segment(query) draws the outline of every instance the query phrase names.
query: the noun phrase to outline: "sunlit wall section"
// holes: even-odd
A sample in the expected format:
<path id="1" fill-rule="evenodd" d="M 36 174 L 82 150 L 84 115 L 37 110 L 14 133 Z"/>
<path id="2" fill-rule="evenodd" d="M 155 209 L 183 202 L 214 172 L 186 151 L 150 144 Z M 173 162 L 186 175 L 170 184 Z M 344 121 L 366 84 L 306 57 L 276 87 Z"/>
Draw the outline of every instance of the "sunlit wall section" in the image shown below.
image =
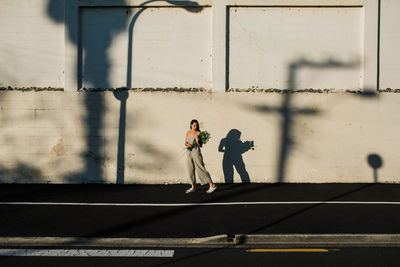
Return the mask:
<path id="1" fill-rule="evenodd" d="M 0 0 L 0 87 L 10 87 L 14 88 L 31 87 L 41 87 L 64 88 L 64 25 L 48 19 L 47 0 L 37 0 L 33 1 L 19 0 Z M 62 0 L 58 4 L 52 13 L 57 21 L 62 21 L 64 18 L 64 5 Z"/>
<path id="2" fill-rule="evenodd" d="M 357 90 L 362 88 L 362 64 L 363 46 L 362 7 L 280 7 L 231 7 L 228 14 L 229 24 L 229 41 L 228 45 L 229 65 L 229 88 L 236 89 L 247 89 L 251 88 L 266 89 L 336 89 Z"/>
<path id="3" fill-rule="evenodd" d="M 382 1 L 381 12 L 381 54 L 380 77 L 380 89 L 400 89 L 400 55 L 399 51 L 400 43 L 400 18 L 399 14 L 400 6 L 400 1 L 394 0 L 386 0 Z"/>

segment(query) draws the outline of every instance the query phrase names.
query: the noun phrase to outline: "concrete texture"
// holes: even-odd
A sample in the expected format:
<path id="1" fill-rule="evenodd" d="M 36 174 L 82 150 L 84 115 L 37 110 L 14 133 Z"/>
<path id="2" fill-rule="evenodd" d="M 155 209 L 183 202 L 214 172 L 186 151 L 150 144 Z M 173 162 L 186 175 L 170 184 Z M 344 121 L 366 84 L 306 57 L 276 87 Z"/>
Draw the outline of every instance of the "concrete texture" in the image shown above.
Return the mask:
<path id="1" fill-rule="evenodd" d="M 400 8 L 396 1 L 361 0 L 341 1 L 291 0 L 151 1 L 125 0 L 111 1 L 0 0 L 0 87 L 9 89 L 0 92 L 1 117 L 0 144 L 0 182 L 13 183 L 187 183 L 183 139 L 191 119 L 198 118 L 202 128 L 212 133 L 212 140 L 202 149 L 206 164 L 215 182 L 304 182 L 399 182 L 399 121 L 396 115 L 399 110 L 397 44 L 396 11 Z M 141 88 L 141 90 L 122 91 L 115 88 Z"/>
<path id="2" fill-rule="evenodd" d="M 380 80 L 380 86 L 382 89 L 389 88 L 399 88 L 400 77 L 395 73 L 398 73 L 400 69 L 400 56 L 397 52 L 400 45 L 400 32 L 399 27 L 396 26 L 400 24 L 400 19 L 398 15 L 400 7 L 400 2 L 393 0 L 387 1 L 382 1 L 381 30 L 381 67 L 380 71 L 381 75 Z"/>
<path id="3" fill-rule="evenodd" d="M 378 83 L 384 88 L 398 89 L 400 85 L 396 75 L 399 69 L 396 59 L 397 32 L 393 25 L 397 25 L 396 11 L 399 5 L 393 1 L 364 0 L 340 1 L 293 0 L 289 1 L 267 0 L 238 1 L 234 0 L 209 1 L 130 1 L 126 0 L 110 1 L 69 0 L 65 1 L 39 0 L 34 2 L 27 0 L 2 0 L 0 43 L 2 61 L 0 65 L 0 87 L 59 87 L 74 91 L 78 88 L 144 88 L 193 87 L 224 91 L 228 88 L 294 89 L 288 81 L 288 71 L 292 63 L 301 60 L 307 60 L 319 64 L 309 65 L 302 70 L 303 76 L 295 86 L 299 89 L 353 89 L 376 90 Z M 321 65 L 330 61 L 330 69 Z M 248 61 L 252 61 L 254 66 L 248 67 Z M 344 64 L 347 68 L 339 67 Z"/>
<path id="4" fill-rule="evenodd" d="M 175 183 L 188 183 L 185 166 L 184 138 L 191 119 L 198 118 L 201 129 L 209 131 L 213 137 L 202 149 L 206 165 L 215 182 L 226 182 L 230 179 L 229 169 L 244 165 L 251 182 L 399 182 L 399 166 L 397 162 L 400 145 L 398 138 L 400 130 L 396 111 L 399 107 L 400 95 L 395 93 L 380 93 L 374 96 L 343 93 L 233 93 L 125 92 L 127 98 L 120 100 L 111 91 L 97 92 L 29 92 L 5 91 L 0 93 L 1 119 L 1 182 L 88 183 L 92 182 L 109 183 L 147 183 L 152 184 Z M 231 140 L 232 150 L 224 153 L 221 145 L 226 139 Z M 235 169 L 234 182 L 241 182 L 246 174 Z M 225 156 L 234 160 L 229 163 L 223 160 Z M 117 166 L 124 168 L 125 172 L 117 172 Z M 239 134 L 235 137 L 231 136 L 232 131 Z M 126 119 L 121 125 L 121 117 Z M 254 141 L 254 148 L 249 143 Z"/>
<path id="5" fill-rule="evenodd" d="M 63 88 L 65 84 L 64 74 L 65 66 L 65 43 L 64 25 L 55 23 L 49 16 L 47 9 L 47 0 L 28 1 L 26 0 L 1 0 L 0 4 L 2 7 L 0 11 L 0 87 L 6 87 L 10 86 L 15 87 L 59 87 Z M 55 18 L 60 21 L 64 21 L 64 1 L 57 1 L 58 3 L 53 12 Z"/>
<path id="6" fill-rule="evenodd" d="M 363 70 L 360 63 L 364 57 L 363 50 L 362 34 L 364 31 L 361 17 L 362 13 L 362 7 L 325 7 L 231 7 L 229 11 L 230 30 L 229 49 L 229 88 L 275 88 L 280 89 L 333 88 L 337 90 L 350 89 L 356 90 L 362 88 L 363 78 Z M 304 66 L 299 70 L 295 88 L 290 83 L 289 74 L 292 63 L 305 59 L 315 62 L 328 62 L 332 60 L 343 62 L 343 67 L 326 64 L 326 66 Z"/>

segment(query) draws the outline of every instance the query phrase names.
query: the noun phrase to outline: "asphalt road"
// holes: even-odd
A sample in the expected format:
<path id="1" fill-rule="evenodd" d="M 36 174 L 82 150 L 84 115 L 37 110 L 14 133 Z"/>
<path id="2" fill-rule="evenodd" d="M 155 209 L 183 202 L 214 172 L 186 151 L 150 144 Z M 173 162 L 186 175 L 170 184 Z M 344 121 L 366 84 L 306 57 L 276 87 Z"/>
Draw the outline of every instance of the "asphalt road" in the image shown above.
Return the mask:
<path id="1" fill-rule="evenodd" d="M 88 266 L 94 266 L 98 267 L 107 266 L 117 266 L 121 267 L 128 266 L 210 266 L 283 266 L 287 267 L 294 266 L 338 266 L 342 267 L 349 266 L 361 266 L 365 267 L 372 266 L 380 267 L 391 266 L 398 266 L 398 256 L 400 252 L 400 248 L 346 248 L 326 249 L 320 248 L 313 251 L 299 250 L 295 252 L 278 250 L 270 251 L 256 251 L 252 252 L 247 249 L 240 248 L 194 249 L 175 248 L 173 257 L 162 258 L 150 257 L 135 257 L 131 258 L 125 257 L 0 257 L 0 265 L 5 267 L 12 266 L 56 266 L 60 267 L 67 266 L 73 266 L 77 267 Z"/>
<path id="2" fill-rule="evenodd" d="M 204 188 L 190 195 L 184 193 L 188 185 L 9 185 L 1 184 L 0 189 L 0 211 L 2 215 L 0 219 L 0 237 L 31 236 L 90 237 L 203 237 L 224 234 L 286 234 L 369 233 L 400 234 L 400 213 L 400 185 L 390 184 L 236 184 L 220 185 L 214 194 L 206 194 Z M 192 206 L 172 206 L 168 204 L 189 204 Z M 139 203 L 151 206 L 134 206 Z M 99 206 L 93 206 L 97 203 L 104 203 Z M 265 204 L 253 204 L 261 201 Z M 121 204 L 133 204 L 125 207 Z"/>

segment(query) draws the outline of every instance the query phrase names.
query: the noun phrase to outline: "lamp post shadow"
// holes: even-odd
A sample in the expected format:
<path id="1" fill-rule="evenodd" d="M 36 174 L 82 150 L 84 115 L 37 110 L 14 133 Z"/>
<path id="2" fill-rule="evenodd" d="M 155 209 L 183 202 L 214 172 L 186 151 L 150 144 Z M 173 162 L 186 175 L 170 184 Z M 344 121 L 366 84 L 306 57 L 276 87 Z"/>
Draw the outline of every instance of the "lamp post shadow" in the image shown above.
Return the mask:
<path id="1" fill-rule="evenodd" d="M 312 68 L 321 70 L 328 69 L 350 69 L 358 67 L 360 63 L 356 60 L 351 60 L 348 62 L 343 62 L 332 59 L 320 62 L 316 62 L 305 59 L 301 59 L 288 64 L 288 89 L 282 91 L 282 101 L 280 107 L 275 107 L 267 105 L 259 105 L 251 108 L 266 114 L 277 114 L 281 117 L 280 127 L 279 150 L 276 165 L 276 180 L 279 184 L 285 182 L 287 167 L 289 163 L 289 156 L 296 143 L 293 131 L 293 128 L 297 120 L 298 116 L 314 116 L 318 115 L 322 112 L 318 109 L 311 107 L 298 108 L 293 106 L 293 96 L 298 90 L 297 80 L 300 70 L 304 68 Z"/>
<path id="2" fill-rule="evenodd" d="M 143 2 L 137 7 L 138 9 L 131 19 L 128 28 L 128 40 L 127 57 L 126 80 L 126 89 L 132 89 L 133 54 L 134 36 L 134 31 L 136 23 L 141 14 L 147 9 L 146 5 L 155 2 L 165 2 L 171 5 L 180 7 L 184 9 L 189 12 L 195 13 L 202 10 L 198 3 L 194 1 L 184 1 L 162 0 L 149 0 Z M 123 90 L 118 92 L 114 92 L 114 97 L 121 101 L 120 112 L 119 130 L 117 164 L 117 175 L 116 184 L 123 184 L 125 180 L 124 174 L 125 172 L 125 142 L 126 120 L 126 101 L 130 94 L 125 90 Z M 130 11 L 126 13 L 130 16 Z"/>
<path id="3" fill-rule="evenodd" d="M 65 24 L 66 35 L 68 39 L 76 47 L 78 54 L 76 69 L 74 74 L 77 78 L 77 89 L 87 88 L 83 93 L 85 111 L 83 117 L 85 136 L 85 147 L 81 155 L 84 168 L 64 178 L 67 182 L 82 183 L 103 183 L 107 181 L 105 174 L 105 163 L 108 156 L 105 151 L 104 118 L 106 111 L 106 104 L 103 90 L 113 88 L 110 78 L 112 64 L 109 57 L 109 50 L 118 34 L 128 30 L 128 60 L 126 80 L 126 89 L 132 88 L 132 71 L 134 26 L 138 18 L 146 9 L 148 4 L 155 2 L 164 2 L 172 6 L 183 8 L 189 12 L 198 12 L 203 9 L 196 1 L 150 0 L 134 5 L 126 0 L 116 0 L 110 1 L 110 7 L 120 7 L 128 10 L 124 16 L 104 17 L 99 23 L 86 23 L 92 18 L 94 9 L 88 8 L 82 4 L 76 4 L 79 8 L 79 19 L 73 20 L 66 20 L 64 11 L 71 8 L 73 1 L 47 0 L 47 13 L 50 19 L 59 24 Z M 116 183 L 125 183 L 124 175 L 126 114 L 128 92 L 124 93 L 118 92 L 113 95 L 121 102 L 120 109 Z M 133 8 L 139 8 L 132 17 L 129 11 Z"/>
<path id="4" fill-rule="evenodd" d="M 116 183 L 119 184 L 124 184 L 125 180 L 124 174 L 125 166 L 125 143 L 126 121 L 126 103 L 129 96 L 129 92 L 125 90 L 121 90 L 123 91 L 114 91 L 113 93 L 115 98 L 121 101 L 120 108 L 119 128 L 118 141 L 117 164 L 117 176 Z"/>

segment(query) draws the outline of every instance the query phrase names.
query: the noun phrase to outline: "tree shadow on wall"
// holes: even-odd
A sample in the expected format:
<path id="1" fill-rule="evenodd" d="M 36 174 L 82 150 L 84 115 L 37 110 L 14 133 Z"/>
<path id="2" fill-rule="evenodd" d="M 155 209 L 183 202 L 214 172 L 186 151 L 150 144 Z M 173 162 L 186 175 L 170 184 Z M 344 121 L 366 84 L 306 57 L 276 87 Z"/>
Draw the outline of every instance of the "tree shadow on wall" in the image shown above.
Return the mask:
<path id="1" fill-rule="evenodd" d="M 49 181 L 45 180 L 40 169 L 30 166 L 27 165 L 23 163 L 19 162 L 14 168 L 7 168 L 3 166 L 0 166 L 0 183 L 18 183 L 16 184 L 23 183 L 21 184 L 30 183 L 45 183 Z"/>
<path id="2" fill-rule="evenodd" d="M 77 183 L 102 183 L 106 181 L 104 173 L 104 168 L 107 157 L 104 150 L 105 141 L 104 130 L 105 101 L 103 92 L 97 90 L 111 88 L 109 73 L 111 64 L 108 55 L 108 51 L 115 36 L 126 29 L 127 17 L 114 18 L 114 22 L 100 21 L 100 25 L 95 25 L 96 21 L 83 25 L 82 20 L 83 16 L 91 16 L 87 9 L 83 8 L 79 10 L 80 25 L 76 26 L 75 22 L 65 21 L 64 10 L 68 10 L 70 2 L 66 1 L 64 7 L 64 1 L 53 0 L 49 0 L 47 8 L 49 17 L 58 23 L 65 23 L 66 36 L 78 49 L 78 61 L 77 72 L 74 74 L 78 79 L 77 89 L 81 89 L 84 81 L 85 86 L 90 86 L 92 90 L 80 92 L 83 96 L 84 107 L 82 114 L 85 133 L 86 145 L 81 154 L 81 158 L 83 162 L 84 169 L 80 172 L 70 175 L 64 179 L 68 182 Z M 116 5 L 122 6 L 126 4 L 126 0 L 116 0 L 112 2 Z M 91 27 L 90 36 L 83 35 L 84 31 L 83 27 Z M 79 34 L 74 34 L 78 30 Z"/>
<path id="3" fill-rule="evenodd" d="M 84 135 L 86 145 L 81 154 L 84 170 L 66 177 L 66 182 L 79 183 L 102 183 L 108 181 L 104 175 L 106 163 L 110 158 L 104 150 L 106 142 L 104 131 L 104 117 L 106 108 L 103 89 L 111 89 L 110 74 L 111 63 L 108 53 L 115 37 L 122 32 L 128 30 L 129 38 L 127 52 L 127 65 L 126 86 L 119 89 L 124 90 L 132 88 L 131 80 L 132 66 L 133 35 L 135 23 L 142 12 L 146 10 L 146 5 L 155 2 L 165 2 L 171 5 L 181 7 L 191 12 L 197 12 L 202 9 L 196 2 L 186 1 L 150 0 L 144 2 L 138 6 L 135 15 L 131 18 L 131 7 L 127 6 L 128 2 L 124 0 L 115 0 L 111 2 L 113 7 L 121 7 L 124 15 L 107 16 L 106 9 L 99 7 L 89 8 L 85 7 L 79 8 L 79 26 L 76 21 L 65 20 L 64 10 L 69 10 L 71 1 L 48 0 L 47 11 L 50 18 L 57 23 L 65 23 L 66 36 L 78 48 L 78 64 L 75 75 L 78 79 L 77 90 L 86 87 L 82 92 L 84 100 L 83 121 L 86 131 Z M 129 92 L 117 92 L 113 94 L 120 103 L 116 182 L 123 184 L 125 180 L 125 142 L 126 120 L 126 108 Z M 101 20 L 92 19 L 99 15 Z M 92 12 L 95 8 L 97 13 Z"/>
<path id="4" fill-rule="evenodd" d="M 245 166 L 242 155 L 243 154 L 251 149 L 254 150 L 254 141 L 248 141 L 244 142 L 240 140 L 241 134 L 240 130 L 235 129 L 230 130 L 225 138 L 221 139 L 219 146 L 218 151 L 224 153 L 223 158 L 222 164 L 225 181 L 225 183 L 233 183 L 234 179 L 234 166 L 238 173 L 243 183 L 250 183 L 250 178 Z"/>

